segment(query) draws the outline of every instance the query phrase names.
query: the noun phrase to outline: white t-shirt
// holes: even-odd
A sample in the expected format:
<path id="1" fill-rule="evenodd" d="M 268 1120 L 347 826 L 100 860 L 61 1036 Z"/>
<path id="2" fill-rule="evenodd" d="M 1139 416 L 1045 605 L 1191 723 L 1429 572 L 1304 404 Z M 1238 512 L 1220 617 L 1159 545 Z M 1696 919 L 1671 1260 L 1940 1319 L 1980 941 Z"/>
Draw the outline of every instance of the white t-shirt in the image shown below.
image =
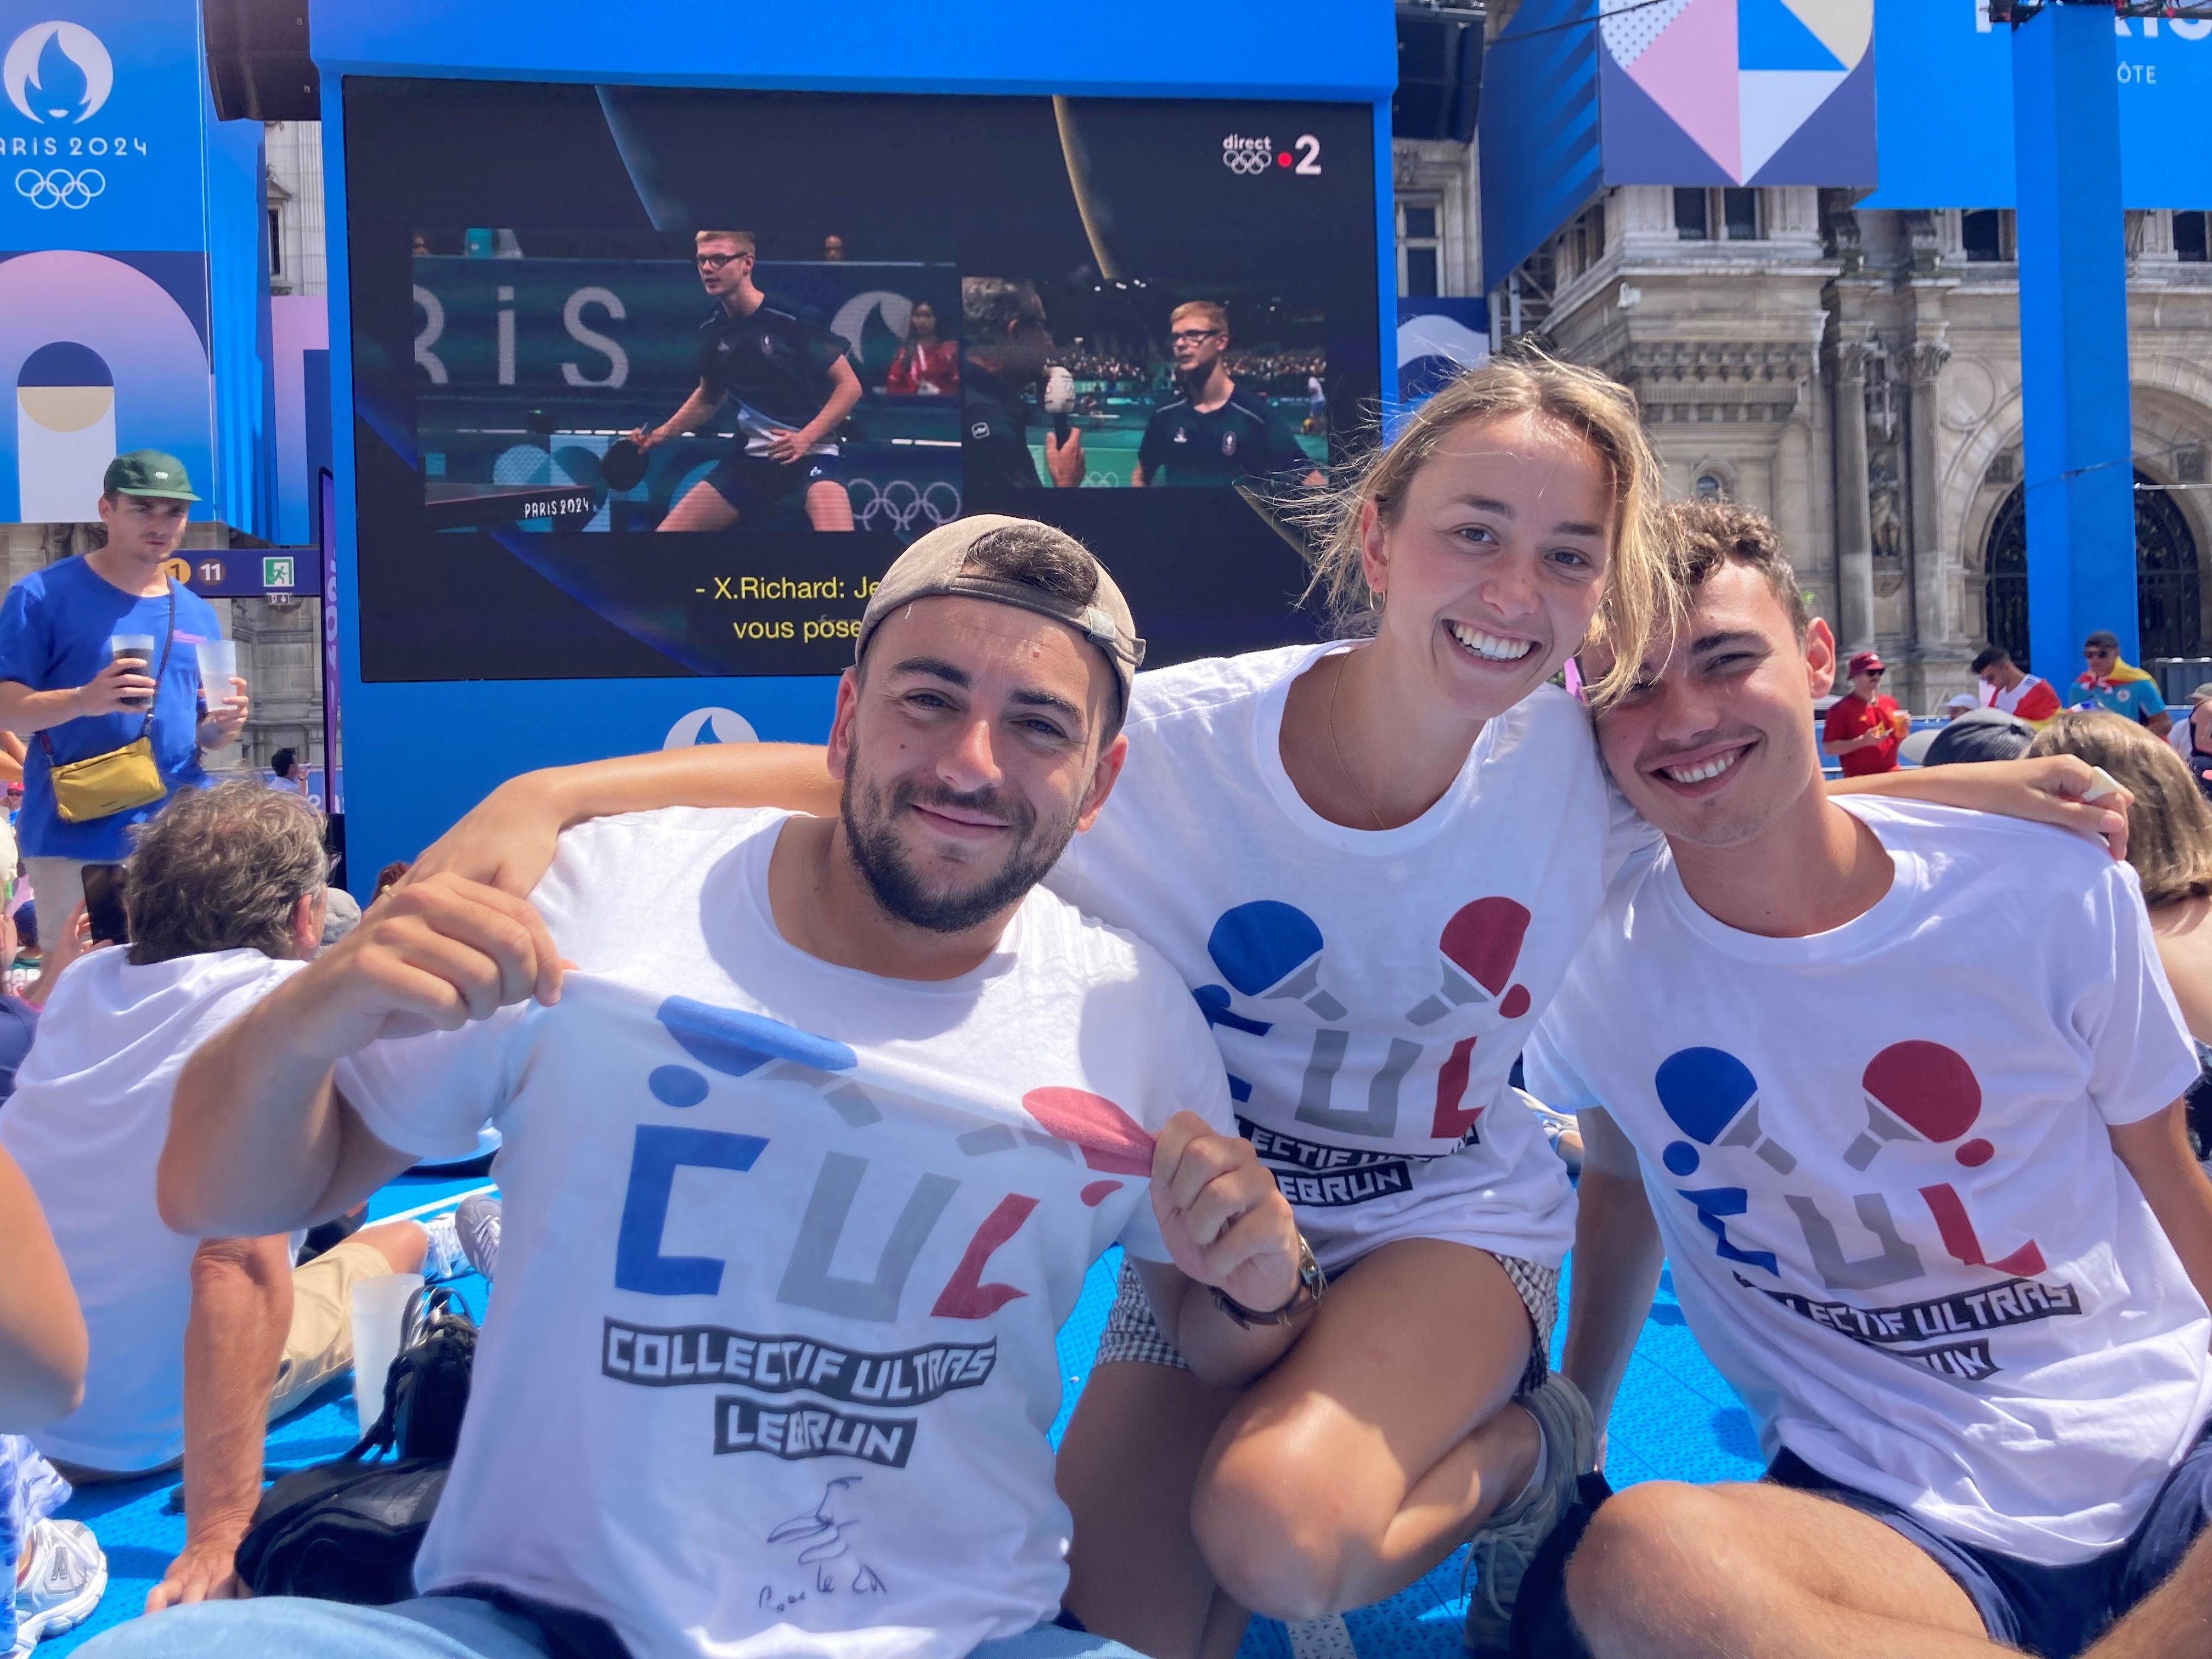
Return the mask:
<path id="1" fill-rule="evenodd" d="M 1839 802 L 1873 830 L 1895 860 L 1894 884 L 1863 916 L 1811 939 L 1761 938 L 1725 927 L 1692 902 L 1664 848 L 1632 862 L 1527 1057 L 1530 1086 L 1556 1107 L 1602 1107 L 1635 1146 L 1691 1330 L 1759 1420 L 1766 1454 L 1787 1448 L 1828 1477 L 1902 1507 L 1942 1534 L 2043 1565 L 2075 1563 L 2126 1539 L 2212 1409 L 2212 1320 L 2106 1133 L 2166 1109 L 2198 1073 L 2195 1053 L 2158 963 L 2134 872 L 2087 842 L 2042 826 L 1863 795 Z"/>
<path id="2" fill-rule="evenodd" d="M 1200 661 L 1137 677 L 1127 766 L 1092 830 L 1072 842 L 1048 884 L 1086 912 L 1139 933 L 1182 972 L 1212 1025 L 1245 1132 L 1277 1176 L 1318 1259 L 1332 1272 L 1398 1237 L 1437 1237 L 1556 1265 L 1572 1240 L 1574 1195 L 1562 1164 L 1507 1084 L 1514 1060 L 1599 912 L 1612 817 L 1606 781 L 1583 706 L 1548 686 L 1485 726 L 1456 781 L 1420 819 L 1389 831 L 1361 831 L 1328 822 L 1303 801 L 1280 761 L 1281 720 L 1291 683 L 1334 646 L 1287 648 Z"/>
<path id="3" fill-rule="evenodd" d="M 680 810 L 601 820 L 568 832 L 533 900 L 575 972 L 555 1008 L 515 1007 L 458 1031 L 376 1044 L 339 1067 L 338 1086 L 380 1139 L 428 1156 L 466 1153 L 488 1112 L 503 1135 L 501 1266 L 456 1462 L 416 1568 L 424 1589 L 481 1582 L 608 1619 L 636 1656 L 956 1656 L 1055 1616 L 1070 1518 L 1054 1492 L 1048 1432 L 1061 1399 L 1054 1341 L 1092 1261 L 1117 1239 L 1139 1257 L 1165 1259 L 1148 1194 L 1152 1133 L 1179 1109 L 1231 1124 L 1218 1057 L 1181 981 L 1150 949 L 1033 891 L 986 964 L 950 982 L 899 981 L 829 964 L 788 945 L 774 925 L 766 876 L 784 813 Z"/>
<path id="4" fill-rule="evenodd" d="M 242 949 L 139 966 L 129 963 L 125 949 L 110 947 L 73 963 L 58 980 L 12 1097 L 0 1111 L 0 1143 L 22 1168 L 47 1218 L 83 1310 L 90 1344 L 84 1398 L 77 1411 L 31 1436 L 45 1455 L 92 1468 L 130 1472 L 158 1468 L 183 1452 L 183 1340 L 191 1297 L 190 1268 L 198 1242 L 168 1231 L 156 1211 L 155 1179 L 178 1073 L 193 1048 L 304 965 Z"/>

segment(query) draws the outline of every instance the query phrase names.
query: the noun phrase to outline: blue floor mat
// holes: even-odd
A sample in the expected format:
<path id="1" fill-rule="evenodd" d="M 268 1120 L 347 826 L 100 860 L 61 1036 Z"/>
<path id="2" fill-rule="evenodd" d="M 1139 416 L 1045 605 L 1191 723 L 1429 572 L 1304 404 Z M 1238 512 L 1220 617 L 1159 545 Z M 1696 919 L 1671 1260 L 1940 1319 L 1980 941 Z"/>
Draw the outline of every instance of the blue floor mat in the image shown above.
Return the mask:
<path id="1" fill-rule="evenodd" d="M 1635 1350 L 1611 1421 L 1606 1474 L 1616 1488 L 1653 1478 L 1703 1482 L 1756 1479 L 1763 1466 L 1749 1415 L 1692 1340 L 1665 1274 Z M 38 1659 L 60 1659 L 89 1636 L 136 1615 L 185 1539 L 180 1492 L 175 1475 L 82 1489 L 61 1514 L 89 1523 L 108 1556 L 111 1582 L 100 1609 L 79 1629 L 40 1644 Z M 1460 1659 L 1465 1601 L 1461 1589 L 1463 1550 L 1391 1600 L 1342 1615 L 1357 1659 Z M 337 1456 L 355 1443 L 359 1432 L 349 1385 L 333 1384 L 271 1429 L 266 1460 L 271 1473 Z M 1056 1446 L 1073 1409 L 1113 1299 L 1120 1254 L 1116 1249 L 1092 1266 L 1076 1310 L 1058 1336 L 1058 1355 L 1066 1393 L 1050 1435 Z M 1273 1620 L 1254 1620 L 1237 1659 L 1298 1659 L 1342 1650 L 1330 1620 L 1294 1631 Z M 371 1200 L 372 1220 L 449 1208 L 464 1194 L 489 1187 L 480 1179 L 395 1182 Z M 475 1316 L 482 1318 L 487 1286 L 473 1276 L 454 1285 Z"/>

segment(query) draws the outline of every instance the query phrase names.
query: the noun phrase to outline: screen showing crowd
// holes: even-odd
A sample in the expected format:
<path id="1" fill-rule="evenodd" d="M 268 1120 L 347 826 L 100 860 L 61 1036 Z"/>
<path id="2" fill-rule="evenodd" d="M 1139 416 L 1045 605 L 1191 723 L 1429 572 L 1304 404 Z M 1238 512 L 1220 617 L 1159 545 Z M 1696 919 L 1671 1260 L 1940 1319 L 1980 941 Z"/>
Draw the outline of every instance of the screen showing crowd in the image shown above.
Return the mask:
<path id="1" fill-rule="evenodd" d="M 349 81 L 348 149 L 364 669 L 371 680 L 831 672 L 845 659 L 868 585 L 914 536 L 969 512 L 1013 511 L 1063 524 L 1116 570 L 1156 640 L 1155 661 L 1310 635 L 1297 557 L 1280 528 L 1374 410 L 1379 386 L 1371 123 L 1367 106 L 866 96 Z M 476 625 L 487 602 L 506 619 L 493 640 Z"/>

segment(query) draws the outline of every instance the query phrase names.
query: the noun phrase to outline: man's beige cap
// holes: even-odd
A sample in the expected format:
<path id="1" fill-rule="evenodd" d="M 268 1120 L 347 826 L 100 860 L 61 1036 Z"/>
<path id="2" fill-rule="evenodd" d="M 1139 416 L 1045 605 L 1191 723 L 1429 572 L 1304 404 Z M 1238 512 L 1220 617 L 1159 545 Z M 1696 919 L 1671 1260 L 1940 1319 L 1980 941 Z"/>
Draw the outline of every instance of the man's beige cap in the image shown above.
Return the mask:
<path id="1" fill-rule="evenodd" d="M 1018 607 L 1068 623 L 1102 651 L 1116 675 L 1126 712 L 1134 673 L 1143 662 L 1146 644 L 1137 634 L 1127 603 L 1105 567 L 1073 536 L 1038 521 L 1004 515 L 985 514 L 960 519 L 935 529 L 914 542 L 887 571 L 866 607 L 854 653 L 859 661 L 878 625 L 894 611 L 921 599 L 939 596 L 969 596 Z M 1056 541 L 1096 570 L 1098 586 L 1087 604 L 1067 600 L 1036 586 L 967 571 L 980 545 L 1009 533 Z"/>

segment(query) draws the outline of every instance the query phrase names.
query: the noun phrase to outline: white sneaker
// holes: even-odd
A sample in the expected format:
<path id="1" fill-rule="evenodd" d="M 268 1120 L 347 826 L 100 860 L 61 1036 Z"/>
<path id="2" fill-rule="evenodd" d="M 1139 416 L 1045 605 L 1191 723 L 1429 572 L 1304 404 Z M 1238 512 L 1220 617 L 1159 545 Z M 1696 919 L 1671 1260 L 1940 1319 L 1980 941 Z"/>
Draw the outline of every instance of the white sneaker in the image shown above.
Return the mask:
<path id="1" fill-rule="evenodd" d="M 21 1546 L 29 1567 L 14 1591 L 16 1632 L 10 1659 L 26 1659 L 40 1639 L 73 1629 L 94 1611 L 104 1593 L 108 1580 L 108 1563 L 89 1529 L 79 1522 L 46 1518 L 33 1523 Z"/>
<path id="2" fill-rule="evenodd" d="M 493 1280 L 501 1234 L 502 1206 L 499 1199 L 480 1192 L 464 1199 L 453 1217 L 462 1249 L 470 1265 L 488 1282 Z"/>
<path id="3" fill-rule="evenodd" d="M 427 1284 L 434 1284 L 455 1279 L 470 1271 L 470 1264 L 457 1232 L 454 1218 L 451 1214 L 430 1218 L 419 1223 L 426 1235 L 426 1251 L 421 1274 Z"/>

